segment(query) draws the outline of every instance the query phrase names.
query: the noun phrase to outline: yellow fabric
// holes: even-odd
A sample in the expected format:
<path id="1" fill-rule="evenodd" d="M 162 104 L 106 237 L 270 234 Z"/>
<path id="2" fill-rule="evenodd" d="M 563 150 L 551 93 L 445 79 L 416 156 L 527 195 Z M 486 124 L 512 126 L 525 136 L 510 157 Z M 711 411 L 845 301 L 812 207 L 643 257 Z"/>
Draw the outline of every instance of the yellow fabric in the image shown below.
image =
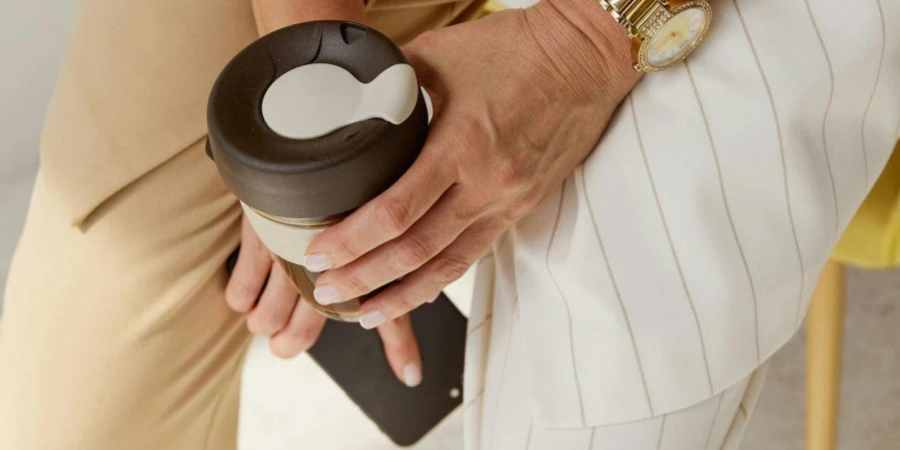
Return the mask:
<path id="1" fill-rule="evenodd" d="M 832 256 L 835 261 L 865 268 L 880 269 L 900 266 L 900 145 L 898 145 L 878 180 L 839 241 Z"/>
<path id="2" fill-rule="evenodd" d="M 490 0 L 482 7 L 478 14 L 478 18 L 483 17 L 495 12 L 505 9 L 505 6 L 497 0 Z"/>

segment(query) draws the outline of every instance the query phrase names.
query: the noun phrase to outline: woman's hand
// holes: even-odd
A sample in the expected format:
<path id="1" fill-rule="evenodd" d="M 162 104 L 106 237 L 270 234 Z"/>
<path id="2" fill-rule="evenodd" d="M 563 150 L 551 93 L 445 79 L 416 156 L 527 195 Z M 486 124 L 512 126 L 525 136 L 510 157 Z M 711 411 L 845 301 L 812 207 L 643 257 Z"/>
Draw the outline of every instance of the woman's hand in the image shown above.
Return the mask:
<path id="1" fill-rule="evenodd" d="M 278 357 L 291 358 L 311 348 L 320 335 L 326 320 L 299 296 L 289 277 L 277 262 L 275 257 L 260 240 L 245 217 L 242 221 L 241 251 L 225 292 L 226 303 L 237 312 L 247 314 L 247 327 L 253 334 L 269 337 L 271 351 Z M 364 22 L 364 2 L 360 0 L 306 0 L 302 2 L 285 2 L 281 0 L 251 0 L 259 34 L 264 35 L 281 28 L 305 21 L 320 20 L 348 20 Z M 422 362 L 409 317 L 403 316 L 384 324 L 378 328 L 388 362 L 397 377 L 408 386 L 417 386 L 422 380 Z"/>
<path id="2" fill-rule="evenodd" d="M 444 287 L 460 277 L 510 225 L 529 213 L 587 157 L 598 141 L 615 108 L 640 77 L 631 67 L 630 43 L 624 31 L 596 2 L 584 0 L 545 0 L 531 9 L 500 12 L 481 20 L 426 33 L 404 48 L 424 87 L 430 91 L 436 110 L 427 144 L 413 166 L 394 186 L 318 237 L 308 249 L 305 265 L 314 272 L 328 269 L 318 278 L 315 296 L 320 303 L 330 304 L 361 296 L 402 277 L 363 304 L 362 327 L 371 328 L 401 316 L 425 302 L 433 300 Z"/>
<path id="3" fill-rule="evenodd" d="M 272 353 L 282 358 L 291 358 L 309 349 L 318 338 L 327 319 L 299 297 L 296 288 L 275 257 L 261 242 L 245 217 L 242 221 L 241 251 L 225 292 L 225 299 L 230 308 L 237 312 L 247 314 L 247 327 L 254 334 L 268 337 Z M 408 315 L 385 323 L 378 328 L 389 364 L 397 377 L 408 386 L 418 385 L 422 380 L 421 361 L 418 348 Z"/>
<path id="4" fill-rule="evenodd" d="M 247 314 L 247 327 L 253 334 L 269 337 L 271 350 L 277 357 L 290 358 L 309 349 L 315 342 L 324 326 L 326 318 L 317 313 L 313 308 L 301 300 L 290 278 L 277 262 L 276 258 L 262 243 L 245 216 L 242 220 L 241 248 L 234 269 L 226 287 L 225 298 L 230 308 L 237 312 Z"/>

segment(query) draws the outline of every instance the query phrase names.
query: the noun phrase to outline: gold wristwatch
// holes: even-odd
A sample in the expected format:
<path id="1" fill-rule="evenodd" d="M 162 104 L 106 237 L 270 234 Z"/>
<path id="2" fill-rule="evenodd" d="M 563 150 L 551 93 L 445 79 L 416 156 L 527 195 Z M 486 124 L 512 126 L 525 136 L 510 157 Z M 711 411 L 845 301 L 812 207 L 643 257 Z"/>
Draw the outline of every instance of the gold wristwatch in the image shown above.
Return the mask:
<path id="1" fill-rule="evenodd" d="M 665 69 L 683 60 L 694 51 L 708 31 L 711 20 L 711 8 L 706 0 L 599 0 L 602 7 L 608 11 L 618 23 L 626 29 L 632 42 L 635 61 L 634 68 L 640 71 L 653 72 Z"/>

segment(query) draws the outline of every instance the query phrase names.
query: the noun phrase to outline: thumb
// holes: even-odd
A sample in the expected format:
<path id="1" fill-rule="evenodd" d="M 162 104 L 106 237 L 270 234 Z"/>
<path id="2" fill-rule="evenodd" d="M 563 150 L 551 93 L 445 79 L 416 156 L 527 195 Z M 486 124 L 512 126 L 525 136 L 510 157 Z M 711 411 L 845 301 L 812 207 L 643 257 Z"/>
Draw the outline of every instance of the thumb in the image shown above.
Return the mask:
<path id="1" fill-rule="evenodd" d="M 414 69 L 419 85 L 424 88 L 430 98 L 434 112 L 440 111 L 443 101 L 445 91 L 444 86 L 439 76 L 439 71 L 434 64 L 435 62 L 429 55 L 435 51 L 432 44 L 424 42 L 430 42 L 434 40 L 429 36 L 432 33 L 426 33 L 403 47 L 402 50 L 407 58 L 410 66 Z"/>

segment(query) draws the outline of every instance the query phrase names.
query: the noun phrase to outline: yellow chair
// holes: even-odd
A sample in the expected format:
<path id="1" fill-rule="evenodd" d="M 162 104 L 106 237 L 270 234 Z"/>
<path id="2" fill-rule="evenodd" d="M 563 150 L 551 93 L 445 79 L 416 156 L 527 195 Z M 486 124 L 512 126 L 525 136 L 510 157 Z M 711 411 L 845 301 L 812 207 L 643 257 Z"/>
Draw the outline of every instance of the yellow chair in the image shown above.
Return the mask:
<path id="1" fill-rule="evenodd" d="M 845 281 L 845 265 L 832 261 L 826 265 L 821 275 L 808 310 L 806 337 L 806 450 L 834 450 L 836 446 L 842 355 L 843 319 L 846 282 Z"/>
<path id="2" fill-rule="evenodd" d="M 836 446 L 841 374 L 844 305 L 846 294 L 846 265 L 872 269 L 886 269 L 900 266 L 900 144 L 895 149 L 885 169 L 835 248 L 830 262 L 825 266 L 813 295 L 807 317 L 806 402 L 806 450 L 834 450 Z"/>

